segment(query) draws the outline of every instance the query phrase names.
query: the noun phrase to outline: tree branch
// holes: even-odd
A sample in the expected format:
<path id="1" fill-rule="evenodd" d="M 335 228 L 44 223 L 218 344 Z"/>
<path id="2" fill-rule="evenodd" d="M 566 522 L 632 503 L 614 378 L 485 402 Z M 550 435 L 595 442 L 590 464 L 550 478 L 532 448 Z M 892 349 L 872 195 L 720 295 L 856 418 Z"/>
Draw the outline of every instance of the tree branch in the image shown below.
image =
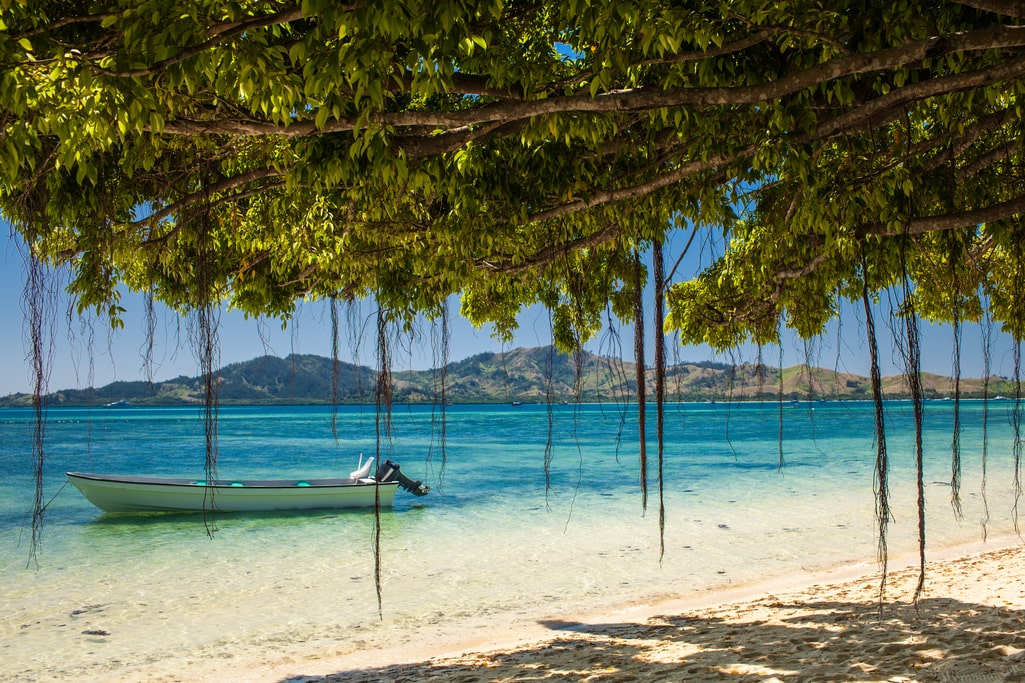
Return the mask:
<path id="1" fill-rule="evenodd" d="M 24 37 L 31 38 L 55 30 L 68 26 L 90 23 L 100 22 L 113 15 L 109 14 L 94 14 L 96 15 L 73 16 L 63 17 L 59 19 L 21 34 L 16 34 L 11 37 L 15 40 Z"/>
<path id="2" fill-rule="evenodd" d="M 736 41 L 704 50 L 693 50 L 665 57 L 652 58 L 638 62 L 636 66 L 668 66 L 703 60 L 730 54 L 744 50 L 766 41 L 776 33 L 765 28 Z M 545 89 L 551 92 L 560 92 L 568 88 L 576 87 L 582 82 L 591 81 L 598 73 L 593 71 L 576 74 L 571 78 L 563 80 Z"/>
<path id="3" fill-rule="evenodd" d="M 655 177 L 648 181 L 623 188 L 594 192 L 583 198 L 531 215 L 527 222 L 532 223 L 556 218 L 604 204 L 642 197 L 702 172 L 713 169 L 721 165 L 734 162 L 752 155 L 757 151 L 757 145 L 750 145 L 732 155 L 718 155 L 705 160 L 693 161 L 682 163 L 676 169 Z"/>
<path id="4" fill-rule="evenodd" d="M 983 170 L 1020 153 L 1024 142 L 1019 138 L 1015 138 L 1010 141 L 985 153 L 970 163 L 956 170 L 955 175 L 958 181 L 962 181 L 975 175 Z"/>
<path id="5" fill-rule="evenodd" d="M 183 197 L 158 211 L 130 224 L 130 228 L 138 228 L 148 225 L 154 225 L 175 213 L 207 200 L 211 195 L 231 190 L 251 182 L 280 175 L 279 171 L 272 169 L 258 169 L 241 175 L 225 179 L 209 185 L 205 185 L 199 190 Z M 147 243 L 156 240 L 146 240 Z"/>
<path id="6" fill-rule="evenodd" d="M 208 39 L 192 47 L 184 48 L 175 55 L 144 68 L 127 71 L 114 71 L 105 69 L 90 63 L 90 68 L 102 75 L 119 78 L 143 77 L 153 75 L 175 64 L 180 63 L 230 39 L 260 28 L 288 23 L 303 18 L 301 7 L 297 6 L 281 10 L 275 14 L 262 15 L 246 21 L 231 23 L 212 27 L 207 30 Z"/>
<path id="7" fill-rule="evenodd" d="M 508 275 L 519 275 L 547 265 L 578 250 L 598 246 L 620 237 L 623 233 L 618 223 L 610 223 L 600 230 L 584 237 L 548 247 L 536 253 L 524 260 L 515 262 L 509 261 L 494 263 L 482 259 L 477 261 L 477 265 L 493 272 Z"/>
<path id="8" fill-rule="evenodd" d="M 179 135 L 224 134 L 240 136 L 280 135 L 298 137 L 321 133 L 349 132 L 369 122 L 376 125 L 401 127 L 460 128 L 486 123 L 527 119 L 544 115 L 574 113 L 620 113 L 681 106 L 706 107 L 729 105 L 759 104 L 784 97 L 832 80 L 872 72 L 904 67 L 924 59 L 962 52 L 1025 46 L 1025 27 L 999 25 L 945 37 L 932 37 L 869 53 L 845 56 L 756 85 L 710 88 L 685 88 L 665 89 L 640 87 L 613 91 L 593 97 L 586 93 L 527 101 L 502 101 L 481 105 L 468 110 L 380 112 L 364 118 L 344 117 L 328 121 L 320 131 L 310 119 L 282 126 L 264 121 L 226 119 L 205 121 L 179 119 L 165 123 L 163 133 Z M 889 94 L 873 100 L 873 107 L 881 111 L 892 104 L 979 86 L 1021 75 L 1021 59 L 998 66 L 952 76 L 933 78 L 892 90 Z M 841 115 L 833 119 L 833 126 L 850 127 Z M 863 109 L 862 119 L 868 119 L 874 110 Z"/>
<path id="9" fill-rule="evenodd" d="M 458 71 L 450 76 L 452 87 L 455 93 L 470 95 L 482 95 L 502 100 L 522 100 L 525 95 L 522 86 L 516 88 L 509 86 L 500 88 L 491 86 L 485 76 Z M 388 88 L 392 91 L 411 91 L 414 80 L 412 72 L 407 69 L 399 76 L 394 79 L 399 88 Z"/>
<path id="10" fill-rule="evenodd" d="M 903 115 L 904 107 L 911 102 L 985 86 L 997 82 L 1019 78 L 1025 73 L 1025 56 L 991 68 L 925 80 L 893 90 L 857 108 L 838 115 L 820 124 L 814 134 L 799 135 L 794 138 L 804 143 L 827 139 L 843 132 L 855 130 L 863 124 L 867 124 L 890 111 L 898 111 Z"/>
<path id="11" fill-rule="evenodd" d="M 522 121 L 516 121 L 509 123 L 501 122 L 444 131 L 435 135 L 412 135 L 398 134 L 391 141 L 394 148 L 403 152 L 411 159 L 421 159 L 436 155 L 452 152 L 462 148 L 471 142 L 489 137 L 508 137 L 521 131 L 527 123 Z"/>
<path id="12" fill-rule="evenodd" d="M 974 146 L 977 141 L 986 133 L 994 130 L 1005 124 L 1013 113 L 1006 109 L 979 117 L 959 135 L 954 138 L 950 135 L 929 139 L 916 144 L 912 149 L 911 154 L 901 159 L 898 163 L 909 163 L 914 159 L 949 142 L 948 147 L 930 158 L 924 163 L 913 169 L 914 174 L 919 176 L 928 174 L 949 163 Z M 969 176 L 961 169 L 962 179 Z"/>
<path id="13" fill-rule="evenodd" d="M 1020 196 L 1000 203 L 978 209 L 931 216 L 910 218 L 900 229 L 895 229 L 883 224 L 870 224 L 857 229 L 855 233 L 862 237 L 870 235 L 888 237 L 907 235 L 918 235 L 972 227 L 1009 218 L 1025 213 L 1025 196 Z"/>
<path id="14" fill-rule="evenodd" d="M 894 230 L 885 225 L 877 224 L 862 226 L 855 230 L 856 237 L 861 240 L 868 236 L 898 237 L 974 227 L 1025 213 L 1025 195 L 1004 202 L 980 209 L 933 216 L 912 218 L 899 229 Z M 766 315 L 774 311 L 783 291 L 785 281 L 806 277 L 828 260 L 829 254 L 823 250 L 800 268 L 781 268 L 773 274 L 772 279 L 776 284 L 765 297 L 747 296 L 740 302 L 732 302 L 730 314 L 725 313 L 708 301 L 703 304 L 706 311 L 716 315 L 704 317 L 705 323 L 712 327 L 722 327 Z M 992 238 L 986 238 L 972 253 L 972 259 L 977 260 L 994 245 Z"/>
<path id="15" fill-rule="evenodd" d="M 955 3 L 975 9 L 991 12 L 1003 16 L 1019 18 L 1025 18 L 1025 3 L 1017 0 L 953 0 Z"/>
<path id="16" fill-rule="evenodd" d="M 1000 67 L 928 80 L 896 90 L 821 123 L 816 131 L 809 133 L 794 132 L 780 137 L 795 146 L 827 140 L 854 130 L 858 125 L 888 112 L 902 112 L 909 102 L 1013 78 L 1025 73 L 1025 57 Z M 641 197 L 704 171 L 751 157 L 757 150 L 757 145 L 750 145 L 731 155 L 719 155 L 706 160 L 683 163 L 678 168 L 643 183 L 619 189 L 594 192 L 585 199 L 580 199 L 538 213 L 530 217 L 529 222 L 552 219 L 608 203 Z"/>

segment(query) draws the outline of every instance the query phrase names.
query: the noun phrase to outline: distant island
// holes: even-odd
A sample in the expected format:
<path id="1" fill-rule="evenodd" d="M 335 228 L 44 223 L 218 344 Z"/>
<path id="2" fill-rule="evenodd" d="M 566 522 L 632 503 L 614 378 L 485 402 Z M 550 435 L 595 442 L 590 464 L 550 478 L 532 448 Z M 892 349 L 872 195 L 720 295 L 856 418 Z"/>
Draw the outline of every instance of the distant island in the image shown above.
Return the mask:
<path id="1" fill-rule="evenodd" d="M 560 353 L 549 347 L 519 348 L 503 353 L 482 353 L 448 365 L 442 370 L 398 371 L 393 374 L 393 403 L 438 403 L 444 377 L 445 402 L 456 404 L 562 402 L 567 401 L 600 402 L 633 400 L 636 387 L 634 363 L 584 351 L 577 355 Z M 871 397 L 869 378 L 801 364 L 783 369 L 753 364 L 735 365 L 707 361 L 678 363 L 667 367 L 668 400 L 691 401 L 738 400 L 812 400 L 867 399 Z M 223 367 L 216 374 L 218 397 L 221 404 L 349 404 L 374 403 L 375 370 L 339 361 L 334 368 L 337 373 L 337 391 L 332 395 L 332 360 L 323 356 L 294 354 L 286 357 L 265 356 Z M 96 388 L 58 390 L 46 395 L 47 406 L 171 406 L 203 403 L 203 378 L 182 376 L 162 382 L 120 381 Z M 953 381 L 948 377 L 923 372 L 922 379 L 927 398 L 945 398 L 953 395 Z M 908 390 L 901 375 L 884 377 L 884 394 L 889 398 L 906 398 Z M 981 397 L 983 379 L 961 379 L 961 397 Z M 989 395 L 1013 394 L 1013 382 L 995 376 L 990 380 Z M 1 407 L 31 406 L 31 394 L 17 393 L 0 398 Z M 646 370 L 649 395 L 654 391 L 654 370 Z"/>

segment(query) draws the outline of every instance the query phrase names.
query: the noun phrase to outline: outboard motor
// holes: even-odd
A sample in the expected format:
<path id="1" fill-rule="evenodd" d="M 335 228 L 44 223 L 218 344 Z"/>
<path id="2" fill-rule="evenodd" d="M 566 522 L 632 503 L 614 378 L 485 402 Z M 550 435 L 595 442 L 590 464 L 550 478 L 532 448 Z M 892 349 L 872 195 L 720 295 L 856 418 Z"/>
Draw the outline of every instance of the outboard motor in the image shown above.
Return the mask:
<path id="1" fill-rule="evenodd" d="M 415 481 L 401 473 L 399 464 L 391 460 L 386 459 L 377 471 L 377 481 L 382 482 L 396 481 L 400 486 L 409 492 L 417 496 L 425 496 L 429 491 L 429 487 L 420 481 Z"/>

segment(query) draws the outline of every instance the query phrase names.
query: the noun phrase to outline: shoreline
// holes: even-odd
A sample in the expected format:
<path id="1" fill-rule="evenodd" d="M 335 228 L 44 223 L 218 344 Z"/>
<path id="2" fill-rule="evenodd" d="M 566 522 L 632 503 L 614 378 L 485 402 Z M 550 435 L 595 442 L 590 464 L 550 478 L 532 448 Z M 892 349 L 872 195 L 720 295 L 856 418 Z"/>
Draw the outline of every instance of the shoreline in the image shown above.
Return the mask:
<path id="1" fill-rule="evenodd" d="M 985 673 L 977 681 L 1025 681 L 1025 542 L 1013 535 L 927 552 L 926 587 L 917 607 L 910 602 L 918 576 L 917 556 L 891 557 L 882 613 L 878 600 L 880 572 L 875 562 L 849 564 L 819 571 L 803 572 L 687 597 L 622 605 L 614 610 L 557 617 L 508 615 L 495 620 L 418 629 L 394 644 L 368 643 L 365 650 L 333 654 L 329 643 L 304 643 L 271 659 L 247 661 L 242 656 L 218 662 L 187 660 L 175 675 L 161 675 L 152 670 L 121 671 L 118 680 L 195 681 L 231 680 L 249 683 L 368 683 L 372 681 L 457 680 L 507 680 L 533 671 L 536 680 L 568 678 L 579 680 L 662 680 L 742 680 L 850 680 L 911 681 L 967 680 L 964 671 Z"/>
<path id="2" fill-rule="evenodd" d="M 103 402 L 68 400 L 46 404 L 45 410 L 105 410 L 170 408 L 174 409 L 203 407 L 203 398 L 170 400 L 143 398 L 122 399 L 128 405 L 118 406 Z M 271 399 L 240 399 L 224 398 L 218 400 L 218 406 L 235 408 L 258 407 L 285 408 L 371 408 L 377 405 L 371 400 L 342 400 L 335 403 L 328 398 L 316 399 L 275 398 Z M 673 404 L 731 407 L 754 405 L 777 408 L 780 402 L 774 394 L 770 396 L 714 396 L 690 395 L 673 400 Z M 464 400 L 450 400 L 446 406 L 458 408 L 491 407 L 547 407 L 549 402 L 541 398 L 528 397 L 524 400 L 513 401 L 504 398 Z M 803 397 L 781 401 L 786 406 L 812 407 L 819 404 L 873 403 L 872 394 L 815 398 Z M 571 405 L 586 407 L 616 405 L 615 397 L 591 397 L 578 401 L 573 395 L 559 395 L 552 398 L 551 405 Z M 0 410 L 31 410 L 32 393 L 16 392 L 0 397 Z M 963 392 L 958 399 L 963 402 L 989 403 L 1000 404 L 1014 401 L 1002 395 L 984 397 L 978 392 Z M 394 401 L 393 406 L 431 408 L 437 404 L 432 399 Z M 883 402 L 888 405 L 913 402 L 909 394 L 884 394 Z M 938 391 L 922 398 L 926 404 L 942 404 L 951 402 L 950 396 Z M 655 399 L 648 399 L 645 404 L 655 406 Z M 86 391 L 77 389 L 64 391 Z"/>

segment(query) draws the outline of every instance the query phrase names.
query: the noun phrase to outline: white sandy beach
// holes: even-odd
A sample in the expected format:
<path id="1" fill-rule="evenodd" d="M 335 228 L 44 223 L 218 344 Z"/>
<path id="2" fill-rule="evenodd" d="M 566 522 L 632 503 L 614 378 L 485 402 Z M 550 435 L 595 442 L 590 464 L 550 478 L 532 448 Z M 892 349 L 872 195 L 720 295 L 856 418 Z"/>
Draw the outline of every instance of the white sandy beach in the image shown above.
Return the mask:
<path id="1" fill-rule="evenodd" d="M 626 605 L 612 613 L 489 623 L 486 619 L 450 631 L 442 624 L 390 643 L 368 642 L 364 650 L 337 656 L 328 643 L 307 643 L 286 653 L 277 648 L 260 660 L 232 657 L 216 661 L 183 659 L 172 672 L 163 662 L 147 667 L 123 669 L 114 680 L 179 681 L 232 681 L 288 683 L 557 680 L 582 681 L 947 681 L 970 682 L 1025 681 L 1025 546 L 1018 538 L 954 548 L 930 556 L 925 594 L 917 605 L 910 603 L 918 574 L 912 557 L 892 562 L 885 601 L 879 606 L 879 569 L 872 564 L 847 567 L 663 603 Z"/>

